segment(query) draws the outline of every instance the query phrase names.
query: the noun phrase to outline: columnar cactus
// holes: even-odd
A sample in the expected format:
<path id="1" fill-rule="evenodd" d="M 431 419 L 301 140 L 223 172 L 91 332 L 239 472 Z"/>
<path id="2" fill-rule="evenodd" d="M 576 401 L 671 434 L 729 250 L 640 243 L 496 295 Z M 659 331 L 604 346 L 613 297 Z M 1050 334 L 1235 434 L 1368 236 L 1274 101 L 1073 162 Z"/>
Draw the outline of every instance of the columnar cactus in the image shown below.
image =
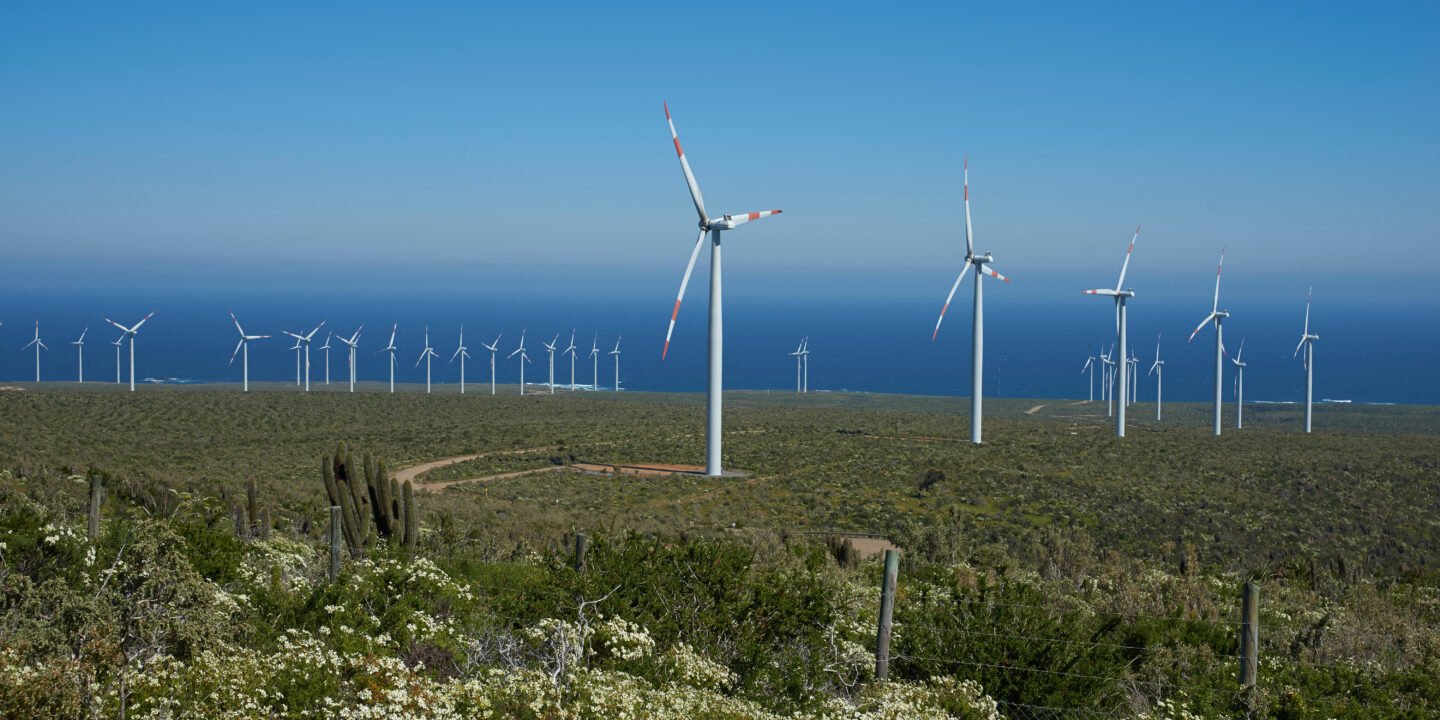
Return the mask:
<path id="1" fill-rule="evenodd" d="M 355 465 L 349 448 L 341 443 L 334 456 L 323 458 L 322 477 L 330 503 L 341 508 L 344 540 L 352 555 L 358 555 L 377 539 L 402 542 L 413 549 L 418 534 L 418 522 L 413 502 L 413 492 L 408 481 L 402 488 L 394 478 L 390 477 L 384 462 L 365 453 L 360 468 Z M 360 473 L 364 473 L 364 484 L 362 488 Z"/>

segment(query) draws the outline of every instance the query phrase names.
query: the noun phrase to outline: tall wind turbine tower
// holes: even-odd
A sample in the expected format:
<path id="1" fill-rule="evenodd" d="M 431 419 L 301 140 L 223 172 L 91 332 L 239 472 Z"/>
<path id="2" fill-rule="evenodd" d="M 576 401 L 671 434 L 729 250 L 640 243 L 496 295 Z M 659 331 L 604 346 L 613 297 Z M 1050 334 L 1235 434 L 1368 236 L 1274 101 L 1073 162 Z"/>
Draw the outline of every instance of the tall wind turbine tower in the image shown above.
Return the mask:
<path id="1" fill-rule="evenodd" d="M 796 350 L 787 355 L 794 357 L 796 362 L 796 390 L 797 394 L 802 393 L 802 352 L 804 348 L 804 342 L 802 338 L 802 342 L 798 344 Z"/>
<path id="2" fill-rule="evenodd" d="M 83 384 L 84 380 L 83 369 L 83 355 L 84 340 L 88 331 L 88 326 L 82 332 L 81 336 L 75 341 L 71 341 L 71 344 L 77 346 L 78 361 L 78 376 L 77 383 Z"/>
<path id="3" fill-rule="evenodd" d="M 135 341 L 138 331 L 155 313 L 154 310 L 138 322 L 132 327 L 127 327 L 105 317 L 106 322 L 121 330 L 129 340 L 130 358 L 130 391 L 135 392 L 135 376 L 136 372 L 135 361 Z"/>
<path id="4" fill-rule="evenodd" d="M 553 395 L 554 393 L 554 358 L 558 342 L 558 333 L 550 343 L 541 343 L 547 350 L 549 361 L 549 369 L 548 392 Z"/>
<path id="5" fill-rule="evenodd" d="M 23 350 L 35 346 L 35 383 L 41 383 L 40 362 L 40 353 L 42 349 L 46 350 L 50 349 L 43 342 L 40 337 L 38 329 L 38 320 L 35 321 L 35 335 L 32 341 L 21 348 Z"/>
<path id="6" fill-rule="evenodd" d="M 802 380 L 802 393 L 808 394 L 808 356 L 810 352 L 808 349 L 808 335 L 802 342 L 801 357 L 803 369 Z"/>
<path id="7" fill-rule="evenodd" d="M 1313 290 L 1313 286 L 1307 293 L 1306 308 L 1304 326 L 1301 339 L 1292 358 L 1303 349 L 1304 353 L 1304 369 L 1306 374 L 1305 387 L 1304 432 L 1308 434 L 1312 432 L 1313 380 L 1313 342 L 1321 338 L 1316 334 L 1310 333 L 1308 329 L 1308 320 Z"/>
<path id="8" fill-rule="evenodd" d="M 598 348 L 598 332 L 592 339 L 592 349 L 589 356 L 592 360 L 592 389 L 598 390 L 598 357 L 599 353 Z"/>
<path id="9" fill-rule="evenodd" d="M 302 347 L 304 356 L 304 389 L 307 393 L 310 389 L 310 346 L 314 336 L 317 334 L 319 329 L 325 325 L 325 321 L 323 321 L 308 333 L 304 334 L 293 333 L 288 331 L 281 331 L 293 338 L 297 341 L 297 347 Z M 297 350 L 297 384 L 299 384 L 298 367 L 299 354 Z"/>
<path id="10" fill-rule="evenodd" d="M 1111 357 L 1114 351 L 1113 347 L 1099 358 L 1103 366 L 1102 379 L 1102 394 L 1106 395 L 1107 405 L 1107 417 L 1114 417 L 1115 413 L 1114 402 L 1114 369 L 1116 364 Z M 1118 428 L 1124 425 L 1117 425 Z"/>
<path id="11" fill-rule="evenodd" d="M 229 363 L 232 367 L 236 354 L 243 352 L 242 369 L 242 392 L 248 392 L 248 342 L 271 337 L 267 335 L 247 335 L 232 311 L 230 315 L 240 337 Z"/>
<path id="12" fill-rule="evenodd" d="M 420 362 L 424 360 L 427 370 L 427 382 L 426 386 L 428 395 L 431 391 L 431 359 L 438 356 L 429 344 L 428 337 L 428 325 L 426 325 L 424 331 L 424 347 L 420 356 L 417 360 L 416 367 L 418 368 Z"/>
<path id="13" fill-rule="evenodd" d="M 938 334 L 939 328 L 948 307 L 969 270 L 973 267 L 976 278 L 973 295 L 972 354 L 971 442 L 977 444 L 982 443 L 983 365 L 984 316 L 983 309 L 983 288 L 982 275 L 987 274 L 1009 284 L 1009 279 L 987 266 L 994 261 L 989 251 L 981 256 L 973 252 L 972 228 L 968 192 L 968 155 L 964 162 L 964 231 L 966 246 L 966 254 L 962 269 L 949 294 L 943 307 L 932 336 L 932 343 Z"/>
<path id="14" fill-rule="evenodd" d="M 574 343 L 575 335 L 574 329 L 572 329 L 572 335 L 568 347 L 563 351 L 562 356 L 566 354 L 570 355 L 571 361 L 570 373 L 571 377 L 569 388 L 572 392 L 575 390 L 575 377 L 576 347 Z"/>
<path id="15" fill-rule="evenodd" d="M 615 347 L 609 354 L 615 357 L 615 382 L 614 389 L 617 393 L 620 388 L 620 354 L 621 356 L 620 346 L 621 338 L 617 337 L 617 341 Z"/>
<path id="16" fill-rule="evenodd" d="M 1088 370 L 1089 376 L 1088 390 L 1090 403 L 1094 401 L 1094 361 L 1097 359 L 1096 356 L 1087 356 L 1086 362 L 1082 368 L 1081 373 L 1085 374 Z"/>
<path id="17" fill-rule="evenodd" d="M 331 346 L 330 342 L 334 333 L 327 330 L 327 336 L 324 344 L 319 349 L 325 353 L 325 384 L 328 386 L 331 382 L 331 369 L 330 356 Z"/>
<path id="18" fill-rule="evenodd" d="M 1128 247 L 1115 289 L 1095 289 L 1083 291 L 1089 295 L 1109 296 L 1114 300 L 1119 353 L 1118 360 L 1121 366 L 1117 366 L 1119 381 L 1119 390 L 1120 400 L 1116 417 L 1116 437 L 1124 437 L 1126 428 L 1126 407 L 1129 402 L 1128 386 L 1132 365 L 1127 357 L 1127 336 L 1126 301 L 1135 295 L 1134 291 L 1124 287 L 1124 282 L 1135 243 L 1140 232 L 1140 226 L 1138 225 Z"/>
<path id="19" fill-rule="evenodd" d="M 490 344 L 484 344 L 482 341 L 482 346 L 491 353 L 490 365 L 492 385 L 492 396 L 496 394 L 496 355 L 499 341 L 501 336 L 497 335 L 495 341 Z"/>
<path id="20" fill-rule="evenodd" d="M 394 381 L 395 373 L 396 358 L 395 354 L 397 350 L 395 343 L 396 334 L 398 330 L 398 321 L 392 325 L 392 333 L 386 347 L 378 351 L 388 353 L 389 371 L 389 390 L 392 395 L 395 391 L 395 385 Z"/>
<path id="21" fill-rule="evenodd" d="M 453 363 L 458 356 L 460 362 L 460 393 L 465 395 L 465 360 L 470 357 L 463 339 L 463 324 L 460 328 L 459 339 L 459 345 L 449 362 Z"/>
<path id="22" fill-rule="evenodd" d="M 1225 251 L 1223 247 L 1217 267 L 1216 283 L 1212 311 L 1195 329 L 1187 342 L 1193 341 L 1194 337 L 1209 323 L 1214 322 L 1216 341 L 1214 360 L 1214 390 L 1213 435 L 1221 436 L 1222 395 L 1223 383 L 1223 337 L 1222 320 L 1229 317 L 1228 311 L 1218 311 L 1218 300 L 1221 274 Z"/>
<path id="23" fill-rule="evenodd" d="M 708 217 L 700 190 L 678 139 L 667 105 L 665 112 L 674 145 L 691 197 L 699 218 L 699 233 L 684 273 L 667 331 L 662 360 L 667 356 L 671 337 L 682 299 L 706 236 L 710 236 L 710 251 L 709 333 L 705 472 L 707 476 L 722 476 L 723 334 L 722 270 L 721 236 L 723 232 L 732 230 L 745 223 L 781 213 L 781 210 L 769 210 L 736 215 L 723 215 L 718 220 Z M 617 350 L 612 352 L 617 357 L 617 391 L 618 387 L 618 341 Z"/>
<path id="24" fill-rule="evenodd" d="M 1148 374 L 1155 374 L 1157 385 L 1156 408 L 1156 420 L 1160 421 L 1162 417 L 1163 368 L 1165 363 L 1160 358 L 1160 336 L 1157 336 L 1156 358 L 1150 369 Z"/>
<path id="25" fill-rule="evenodd" d="M 1230 359 L 1237 369 L 1237 375 L 1235 381 L 1236 408 L 1237 412 L 1236 429 L 1243 429 L 1243 376 L 1246 365 L 1242 359 L 1245 341 L 1242 337 L 1242 342 L 1239 347 L 1236 356 Z"/>
<path id="26" fill-rule="evenodd" d="M 116 348 L 116 377 L 115 384 L 122 384 L 121 373 L 121 356 L 124 338 L 127 337 L 124 334 L 111 343 Z"/>
<path id="27" fill-rule="evenodd" d="M 520 395 L 524 396 L 525 385 L 524 376 L 525 364 L 530 362 L 524 345 L 525 339 L 525 331 L 522 329 L 522 336 L 518 348 L 509 355 L 507 359 L 514 357 L 518 354 L 520 357 Z"/>
<path id="28" fill-rule="evenodd" d="M 348 350 L 349 384 L 349 392 L 354 393 L 355 387 L 357 370 L 356 353 L 358 346 L 358 338 L 364 328 L 362 323 L 350 338 L 345 338 L 342 336 L 336 336 L 340 341 L 347 346 Z"/>

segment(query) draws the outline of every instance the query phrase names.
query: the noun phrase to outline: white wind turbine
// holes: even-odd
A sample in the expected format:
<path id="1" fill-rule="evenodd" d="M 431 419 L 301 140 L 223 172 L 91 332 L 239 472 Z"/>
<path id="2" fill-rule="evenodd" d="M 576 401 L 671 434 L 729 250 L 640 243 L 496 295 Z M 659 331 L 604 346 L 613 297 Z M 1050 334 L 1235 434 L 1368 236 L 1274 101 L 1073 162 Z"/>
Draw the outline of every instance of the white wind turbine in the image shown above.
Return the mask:
<path id="1" fill-rule="evenodd" d="M 1216 344 L 1214 360 L 1214 391 L 1213 434 L 1217 436 L 1221 435 L 1222 393 L 1223 383 L 1223 337 L 1222 320 L 1229 317 L 1228 311 L 1218 311 L 1218 298 L 1225 251 L 1223 247 L 1217 268 L 1216 283 L 1212 311 L 1193 331 L 1187 343 L 1193 340 L 1200 330 L 1213 321 L 1216 335 Z"/>
<path id="2" fill-rule="evenodd" d="M 1126 366 L 1118 372 L 1120 401 L 1116 418 L 1116 437 L 1125 437 L 1126 407 L 1129 403 L 1129 378 L 1133 366 L 1127 358 L 1127 334 L 1126 303 L 1129 298 L 1134 296 L 1134 291 L 1124 287 L 1124 282 L 1135 243 L 1140 232 L 1138 224 L 1136 230 L 1129 244 L 1115 289 L 1098 289 L 1086 290 L 1084 294 L 1107 296 L 1114 298 L 1119 354 L 1119 361 Z"/>
<path id="3" fill-rule="evenodd" d="M 341 336 L 336 336 L 340 341 L 348 347 L 349 387 L 349 391 L 353 393 L 355 388 L 357 370 L 356 355 L 358 344 L 358 338 L 364 328 L 362 323 L 350 338 L 345 338 Z"/>
<path id="4" fill-rule="evenodd" d="M 1087 356 L 1086 362 L 1082 368 L 1081 373 L 1084 374 L 1088 371 L 1089 375 L 1088 392 L 1089 390 L 1089 401 L 1093 403 L 1095 386 L 1094 381 L 1094 371 L 1096 356 Z"/>
<path id="5" fill-rule="evenodd" d="M 1130 382 L 1130 390 L 1129 403 L 1133 405 L 1138 402 L 1138 368 L 1140 361 L 1132 346 L 1129 370 L 1131 375 Z"/>
<path id="6" fill-rule="evenodd" d="M 460 328 L 459 339 L 459 345 L 455 353 L 449 361 L 453 363 L 458 356 L 460 362 L 460 392 L 463 396 L 465 392 L 465 360 L 470 357 L 463 339 L 463 324 Z"/>
<path id="7" fill-rule="evenodd" d="M 547 350 L 549 361 L 549 371 L 548 390 L 550 394 L 554 395 L 554 358 L 558 343 L 558 333 L 550 343 L 541 343 Z"/>
<path id="8" fill-rule="evenodd" d="M 41 382 L 40 365 L 40 353 L 42 349 L 46 350 L 50 349 L 43 342 L 40 337 L 38 327 L 38 320 L 35 321 L 35 335 L 33 340 L 20 349 L 24 350 L 34 346 L 35 348 L 35 354 L 36 358 L 35 365 L 36 371 L 35 380 L 36 384 Z"/>
<path id="9" fill-rule="evenodd" d="M 1102 394 L 1106 395 L 1107 405 L 1107 417 L 1114 417 L 1114 371 L 1116 363 L 1111 357 L 1114 351 L 1113 345 L 1110 350 L 1100 356 L 1100 360 L 1103 366 L 1102 381 Z"/>
<path id="10" fill-rule="evenodd" d="M 395 393 L 395 383 L 394 383 L 396 359 L 395 354 L 397 350 L 395 343 L 396 334 L 398 330 L 398 321 L 392 325 L 392 333 L 386 347 L 382 348 L 379 352 L 388 353 L 389 371 L 389 385 L 391 394 Z"/>
<path id="11" fill-rule="evenodd" d="M 427 370 L 427 394 L 431 393 L 431 358 L 438 357 L 429 344 L 428 337 L 428 325 L 426 325 L 424 332 L 424 347 L 420 356 L 417 360 L 416 367 L 417 369 L 420 362 L 424 360 Z"/>
<path id="12" fill-rule="evenodd" d="M 525 364 L 530 362 L 528 355 L 525 350 L 525 331 L 522 329 L 522 336 L 518 348 L 506 357 L 508 359 L 514 357 L 518 354 L 520 357 L 520 393 L 523 397 L 525 388 L 524 374 Z"/>
<path id="13" fill-rule="evenodd" d="M 1236 398 L 1237 421 L 1236 428 L 1243 429 L 1243 376 L 1246 365 L 1242 359 L 1245 340 L 1243 337 L 1242 342 L 1237 351 L 1236 357 L 1230 358 L 1232 363 L 1236 366 L 1237 370 L 1234 387 Z"/>
<path id="14" fill-rule="evenodd" d="M 592 339 L 592 349 L 588 355 L 592 360 L 592 388 L 598 391 L 598 357 L 599 353 L 598 348 L 598 332 Z"/>
<path id="15" fill-rule="evenodd" d="M 138 330 L 156 313 L 153 311 L 137 322 L 133 327 L 127 327 L 116 322 L 108 318 L 105 318 L 106 322 L 120 329 L 129 340 L 130 358 L 130 391 L 135 392 L 135 376 L 136 372 L 135 361 L 135 341 Z"/>
<path id="16" fill-rule="evenodd" d="M 973 252 L 972 227 L 968 196 L 968 156 L 964 163 L 964 232 L 966 244 L 966 254 L 962 269 L 944 304 L 932 336 L 932 343 L 937 335 L 946 310 L 971 267 L 976 275 L 973 294 L 972 355 L 971 442 L 977 444 L 982 443 L 983 363 L 984 318 L 983 307 L 983 284 L 981 274 L 987 274 L 1007 283 L 1011 280 L 986 266 L 994 261 L 989 251 L 981 256 Z"/>
<path id="17" fill-rule="evenodd" d="M 572 392 L 575 390 L 575 377 L 576 347 L 574 343 L 575 335 L 574 329 L 572 329 L 572 335 L 568 347 L 563 351 L 562 355 L 569 354 L 571 358 L 571 380 L 569 388 Z"/>
<path id="18" fill-rule="evenodd" d="M 1156 358 L 1147 374 L 1155 374 L 1157 385 L 1156 408 L 1156 421 L 1162 420 L 1163 367 L 1165 363 L 1160 358 L 1160 336 L 1157 336 Z"/>
<path id="19" fill-rule="evenodd" d="M 324 320 L 307 334 L 294 333 L 287 331 L 281 331 L 297 341 L 297 347 L 303 348 L 304 360 L 304 389 L 307 393 L 310 389 L 310 346 L 313 338 L 324 325 Z M 297 386 L 299 383 L 299 353 L 297 349 Z"/>
<path id="20" fill-rule="evenodd" d="M 125 336 L 124 334 L 111 343 L 116 349 L 116 384 L 121 384 L 121 353 Z"/>
<path id="21" fill-rule="evenodd" d="M 248 345 L 250 341 L 269 338 L 269 335 L 247 335 L 232 311 L 230 315 L 239 334 L 240 338 L 229 362 L 232 367 L 236 355 L 243 352 L 242 369 L 242 391 L 248 392 Z"/>
<path id="22" fill-rule="evenodd" d="M 482 341 L 482 346 L 491 353 L 490 365 L 492 384 L 492 396 L 496 394 L 496 355 L 499 341 L 501 336 L 497 335 L 495 341 L 490 344 L 484 344 Z"/>
<path id="23" fill-rule="evenodd" d="M 810 353 L 808 349 L 808 335 L 802 342 L 801 358 L 803 368 L 802 393 L 808 394 L 808 357 Z"/>
<path id="24" fill-rule="evenodd" d="M 331 382 L 331 374 L 330 353 L 331 347 L 330 342 L 334 333 L 327 330 L 327 336 L 324 344 L 319 349 L 325 353 L 325 384 L 328 386 Z"/>
<path id="25" fill-rule="evenodd" d="M 721 234 L 745 223 L 781 213 L 781 210 L 769 210 L 736 215 L 723 215 L 718 220 L 708 217 L 700 190 L 678 139 L 667 105 L 665 112 L 675 149 L 694 205 L 699 217 L 699 233 L 685 270 L 669 324 L 662 354 L 662 363 L 666 356 L 682 299 L 707 234 L 710 238 L 710 283 L 705 475 L 710 476 L 722 475 L 723 335 L 722 269 Z M 618 341 L 617 350 L 612 352 L 617 357 L 617 390 L 618 386 Z"/>
<path id="26" fill-rule="evenodd" d="M 1311 334 L 1308 329 L 1308 321 L 1313 287 L 1307 293 L 1306 312 L 1301 341 L 1292 355 L 1291 359 L 1303 349 L 1304 353 L 1304 367 L 1306 374 L 1305 388 L 1304 433 L 1311 433 L 1312 427 L 1313 377 L 1313 342 L 1321 338 L 1316 334 Z"/>
<path id="27" fill-rule="evenodd" d="M 803 338 L 801 343 L 797 345 L 797 349 L 787 355 L 794 357 L 796 362 L 796 391 L 799 395 L 802 391 L 802 362 L 804 346 Z"/>
<path id="28" fill-rule="evenodd" d="M 83 384 L 84 380 L 83 369 L 83 354 L 84 340 L 88 332 L 88 326 L 82 332 L 81 336 L 75 341 L 71 341 L 71 344 L 77 346 L 78 360 L 78 376 L 77 383 Z"/>
<path id="29" fill-rule="evenodd" d="M 621 338 L 617 337 L 617 341 L 614 349 L 609 354 L 614 356 L 615 360 L 615 384 L 614 388 L 617 393 L 620 388 L 620 357 L 621 353 L 620 348 L 620 344 Z"/>

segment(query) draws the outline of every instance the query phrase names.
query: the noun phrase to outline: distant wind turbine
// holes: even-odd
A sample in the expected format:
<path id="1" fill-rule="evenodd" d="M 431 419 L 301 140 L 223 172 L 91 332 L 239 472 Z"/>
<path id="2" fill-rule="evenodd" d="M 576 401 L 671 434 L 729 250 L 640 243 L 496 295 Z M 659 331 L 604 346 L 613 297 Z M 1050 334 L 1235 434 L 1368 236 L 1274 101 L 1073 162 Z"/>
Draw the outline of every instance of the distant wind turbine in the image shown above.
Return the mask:
<path id="1" fill-rule="evenodd" d="M 1089 376 L 1088 390 L 1089 392 L 1089 401 L 1093 403 L 1095 386 L 1094 381 L 1094 368 L 1096 356 L 1087 356 L 1086 361 L 1080 373 L 1085 374 L 1088 370 Z"/>
<path id="2" fill-rule="evenodd" d="M 116 384 L 121 384 L 121 353 L 125 336 L 124 334 L 111 343 L 116 349 Z"/>
<path id="3" fill-rule="evenodd" d="M 339 336 L 336 337 L 348 347 L 349 385 L 349 391 L 353 394 L 355 387 L 357 370 L 356 355 L 358 344 L 358 339 L 363 329 L 363 324 L 361 324 L 349 339 Z"/>
<path id="4" fill-rule="evenodd" d="M 932 335 L 932 343 L 936 337 L 946 311 L 956 292 L 972 266 L 976 277 L 973 294 L 971 426 L 970 441 L 978 445 L 982 442 L 983 366 L 984 317 L 983 308 L 983 273 L 1007 283 L 1011 280 L 986 266 L 993 262 L 993 256 L 988 252 L 982 255 L 975 254 L 973 249 L 972 228 L 968 195 L 968 156 L 964 164 L 964 233 L 966 244 L 966 254 L 962 268 L 945 302 Z"/>
<path id="5" fill-rule="evenodd" d="M 808 394 L 808 357 L 810 353 L 808 349 L 808 335 L 802 342 L 801 358 L 803 367 L 802 380 L 802 394 Z"/>
<path id="6" fill-rule="evenodd" d="M 1126 407 L 1129 403 L 1129 378 L 1133 367 L 1127 357 L 1127 334 L 1126 301 L 1135 295 L 1134 291 L 1124 287 L 1124 282 L 1135 243 L 1140 233 L 1139 224 L 1128 246 L 1115 289 L 1096 289 L 1086 290 L 1084 294 L 1108 296 L 1114 299 L 1119 354 L 1118 359 L 1123 366 L 1118 368 L 1120 402 L 1116 419 L 1116 437 L 1124 437 L 1126 428 Z"/>
<path id="7" fill-rule="evenodd" d="M 35 346 L 35 383 L 41 383 L 40 362 L 40 351 L 50 349 L 43 342 L 40 337 L 38 327 L 38 320 L 35 321 L 35 335 L 33 340 L 21 348 L 23 350 Z"/>
<path id="8" fill-rule="evenodd" d="M 135 342 L 138 331 L 156 312 L 152 311 L 138 322 L 132 327 L 127 327 L 105 317 L 106 322 L 121 330 L 129 340 L 130 358 L 130 391 L 135 392 L 135 377 L 136 373 L 135 358 Z"/>
<path id="9" fill-rule="evenodd" d="M 574 343 L 575 335 L 575 330 L 572 328 L 572 333 L 568 347 L 562 352 L 562 356 L 569 353 L 571 360 L 571 365 L 570 370 L 571 380 L 569 388 L 572 392 L 575 390 L 575 375 L 576 347 Z"/>
<path id="10" fill-rule="evenodd" d="M 1242 359 L 1245 340 L 1243 337 L 1242 341 L 1237 351 L 1237 355 L 1230 359 L 1237 369 L 1237 374 L 1234 383 L 1234 390 L 1236 398 L 1236 429 L 1243 429 L 1243 375 L 1246 364 Z"/>
<path id="11" fill-rule="evenodd" d="M 710 275 L 708 361 L 705 475 L 722 476 L 723 336 L 722 265 L 721 238 L 723 232 L 733 230 L 745 223 L 781 213 L 781 210 L 768 210 L 735 215 L 722 215 L 718 220 L 708 217 L 700 190 L 678 139 L 673 121 L 666 104 L 665 112 L 675 150 L 699 219 L 699 232 L 682 279 L 670 320 L 662 353 L 662 362 L 666 356 L 682 299 L 707 234 L 710 238 Z M 617 363 L 617 390 L 618 386 L 618 351 L 616 351 Z"/>
<path id="12" fill-rule="evenodd" d="M 334 332 L 327 331 L 326 340 L 322 347 L 317 348 L 325 353 L 325 384 L 328 386 L 331 382 L 331 369 L 330 356 L 331 346 L 330 342 Z"/>
<path id="13" fill-rule="evenodd" d="M 499 341 L 502 336 L 498 335 L 492 344 L 484 344 L 482 341 L 482 346 L 491 353 L 490 365 L 492 385 L 492 396 L 496 394 L 496 355 Z"/>
<path id="14" fill-rule="evenodd" d="M 392 325 L 392 333 L 386 347 L 382 348 L 379 352 L 388 353 L 389 371 L 389 385 L 391 394 L 395 393 L 395 367 L 396 361 L 395 354 L 397 350 L 395 343 L 396 334 L 398 330 L 398 321 Z"/>
<path id="15" fill-rule="evenodd" d="M 470 357 L 463 338 L 463 325 L 461 325 L 459 335 L 459 345 L 449 362 L 454 362 L 458 357 L 460 361 L 460 394 L 465 394 L 465 360 Z"/>
<path id="16" fill-rule="evenodd" d="M 77 346 L 78 360 L 78 376 L 77 383 L 83 384 L 84 380 L 83 367 L 83 355 L 84 340 L 88 331 L 88 326 L 82 332 L 81 336 L 75 341 L 71 341 L 71 344 Z"/>
<path id="17" fill-rule="evenodd" d="M 303 347 L 304 361 L 304 389 L 307 393 L 310 389 L 310 348 L 311 342 L 320 329 L 325 325 L 325 321 L 323 321 L 309 332 L 304 334 L 294 333 L 287 331 L 282 331 L 296 340 L 299 347 Z M 299 354 L 297 350 L 297 385 L 299 384 L 298 365 Z"/>
<path id="18" fill-rule="evenodd" d="M 620 348 L 620 344 L 621 338 L 617 337 L 617 341 L 614 349 L 609 354 L 614 356 L 615 360 L 615 384 L 614 388 L 617 393 L 620 388 L 620 357 L 621 353 Z"/>
<path id="19" fill-rule="evenodd" d="M 229 362 L 232 367 L 236 354 L 243 352 L 242 369 L 242 392 L 248 392 L 248 345 L 250 341 L 269 338 L 269 335 L 247 335 L 232 311 L 230 315 L 239 334 L 240 338 Z"/>
<path id="20" fill-rule="evenodd" d="M 1308 329 L 1308 321 L 1313 290 L 1313 285 L 1307 293 L 1305 319 L 1300 342 L 1292 356 L 1292 358 L 1304 349 L 1304 367 L 1306 374 L 1305 389 L 1304 432 L 1308 434 L 1312 432 L 1313 380 L 1313 342 L 1321 338 L 1316 334 L 1312 334 Z"/>
<path id="21" fill-rule="evenodd" d="M 426 391 L 428 395 L 431 391 L 431 358 L 438 357 L 429 344 L 428 335 L 428 325 L 426 325 L 424 332 L 424 347 L 420 356 L 417 360 L 416 367 L 418 368 L 420 362 L 424 360 L 427 370 L 427 380 Z"/>
<path id="22" fill-rule="evenodd" d="M 1223 337 L 1222 320 L 1229 317 L 1229 312 L 1218 310 L 1218 298 L 1225 251 L 1223 246 L 1217 270 L 1215 290 L 1211 313 L 1195 328 L 1187 342 L 1193 341 L 1194 337 L 1208 324 L 1214 322 L 1216 341 L 1214 360 L 1214 390 L 1213 435 L 1221 436 L 1222 395 L 1223 383 Z"/>
<path id="23" fill-rule="evenodd" d="M 1113 347 L 1099 358 L 1103 364 L 1102 391 L 1107 401 L 1107 417 L 1114 417 L 1115 413 L 1114 398 L 1114 391 L 1115 387 L 1114 374 L 1116 363 L 1111 357 L 1114 351 Z M 1121 424 L 1116 427 L 1123 427 Z"/>
<path id="24" fill-rule="evenodd" d="M 523 397 L 525 388 L 524 374 L 525 364 L 530 362 L 524 345 L 525 339 L 525 331 L 522 329 L 522 336 L 518 348 L 506 357 L 508 359 L 514 357 L 518 354 L 520 357 L 520 393 Z"/>
<path id="25" fill-rule="evenodd" d="M 550 394 L 554 395 L 554 358 L 558 343 L 558 333 L 550 343 L 541 343 L 547 350 L 549 361 L 549 371 L 548 390 Z"/>
<path id="26" fill-rule="evenodd" d="M 797 345 L 796 350 L 787 355 L 794 357 L 796 362 L 796 391 L 799 395 L 802 391 L 802 352 L 804 348 L 804 342 L 802 338 L 801 343 Z"/>
<path id="27" fill-rule="evenodd" d="M 589 356 L 592 360 L 592 388 L 598 391 L 598 357 L 599 353 L 598 348 L 598 332 L 592 339 L 592 349 Z"/>
<path id="28" fill-rule="evenodd" d="M 1148 374 L 1155 374 L 1157 385 L 1156 408 L 1156 421 L 1161 420 L 1162 416 L 1163 367 L 1165 363 L 1160 358 L 1160 348 L 1161 340 L 1157 335 L 1156 358 L 1150 369 Z"/>

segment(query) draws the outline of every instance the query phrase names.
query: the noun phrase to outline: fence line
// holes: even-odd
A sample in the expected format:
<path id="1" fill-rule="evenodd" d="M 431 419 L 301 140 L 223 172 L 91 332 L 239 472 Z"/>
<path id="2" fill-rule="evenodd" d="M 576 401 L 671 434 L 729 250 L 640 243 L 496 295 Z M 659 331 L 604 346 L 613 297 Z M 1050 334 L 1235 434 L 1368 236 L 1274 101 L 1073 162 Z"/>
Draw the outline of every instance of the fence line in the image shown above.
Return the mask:
<path id="1" fill-rule="evenodd" d="M 1149 646 L 1141 646 L 1063 638 L 985 632 L 958 628 L 944 628 L 928 625 L 899 622 L 895 624 L 902 632 L 908 629 L 916 628 L 933 632 L 937 634 L 953 634 L 1054 643 L 1058 643 L 1108 648 L 1133 650 L 1145 652 L 1152 651 L 1158 648 L 1170 648 L 1174 646 L 1160 644 Z M 1241 659 L 1239 654 L 1212 653 L 1216 658 Z"/>

